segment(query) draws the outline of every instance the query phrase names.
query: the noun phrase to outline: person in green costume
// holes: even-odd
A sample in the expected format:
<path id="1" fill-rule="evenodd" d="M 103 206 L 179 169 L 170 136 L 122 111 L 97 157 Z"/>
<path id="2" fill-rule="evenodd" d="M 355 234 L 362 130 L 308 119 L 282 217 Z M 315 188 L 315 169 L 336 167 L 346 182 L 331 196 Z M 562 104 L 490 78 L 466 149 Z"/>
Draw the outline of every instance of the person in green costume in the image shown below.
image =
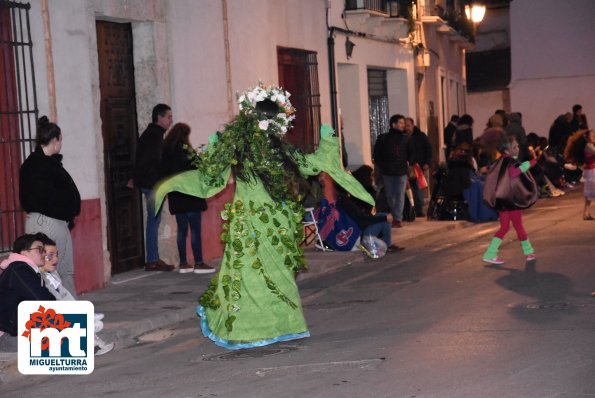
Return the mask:
<path id="1" fill-rule="evenodd" d="M 156 191 L 157 210 L 168 193 L 175 191 L 203 198 L 211 197 L 224 189 L 233 173 L 236 189 L 232 203 L 226 203 L 221 215 L 223 221 L 221 238 L 225 245 L 220 271 L 215 275 L 205 293 L 200 297 L 197 309 L 203 334 L 219 346 L 231 349 L 251 348 L 309 336 L 294 275 L 306 266 L 300 242 L 303 238 L 303 209 L 300 204 L 299 182 L 301 178 L 325 171 L 340 185 L 357 198 L 374 205 L 374 200 L 356 179 L 342 169 L 338 141 L 329 125 L 322 125 L 320 145 L 314 154 L 305 155 L 281 138 L 291 127 L 295 111 L 289 100 L 290 94 L 278 87 L 260 84 L 239 96 L 240 113 L 223 130 L 209 137 L 209 144 L 196 169 L 173 176 L 160 183 Z"/>

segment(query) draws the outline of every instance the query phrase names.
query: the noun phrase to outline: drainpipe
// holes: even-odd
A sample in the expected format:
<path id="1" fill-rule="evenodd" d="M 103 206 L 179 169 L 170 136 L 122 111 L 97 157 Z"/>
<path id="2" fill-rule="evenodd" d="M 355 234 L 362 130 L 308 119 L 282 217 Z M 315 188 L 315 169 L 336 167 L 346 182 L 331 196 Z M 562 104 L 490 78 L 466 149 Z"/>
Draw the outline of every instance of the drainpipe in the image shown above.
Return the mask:
<path id="1" fill-rule="evenodd" d="M 230 52 L 229 37 L 228 14 L 227 0 L 222 0 L 222 9 L 224 37 L 225 59 L 226 77 L 227 91 L 228 113 L 228 120 L 233 120 L 234 104 L 232 85 L 231 68 Z"/>
<path id="2" fill-rule="evenodd" d="M 330 94 L 331 118 L 331 122 L 333 128 L 337 134 L 341 134 L 338 123 L 337 98 L 336 78 L 335 61 L 334 46 L 335 44 L 333 34 L 334 36 L 334 27 L 329 28 L 329 33 L 327 41 L 328 53 L 329 72 Z"/>
<path id="3" fill-rule="evenodd" d="M 56 123 L 58 122 L 57 117 L 56 94 L 55 86 L 54 69 L 52 48 L 51 31 L 48 0 L 41 0 L 42 16 L 43 21 L 44 41 L 47 69 L 47 76 L 48 94 L 50 113 L 50 118 L 52 122 Z"/>

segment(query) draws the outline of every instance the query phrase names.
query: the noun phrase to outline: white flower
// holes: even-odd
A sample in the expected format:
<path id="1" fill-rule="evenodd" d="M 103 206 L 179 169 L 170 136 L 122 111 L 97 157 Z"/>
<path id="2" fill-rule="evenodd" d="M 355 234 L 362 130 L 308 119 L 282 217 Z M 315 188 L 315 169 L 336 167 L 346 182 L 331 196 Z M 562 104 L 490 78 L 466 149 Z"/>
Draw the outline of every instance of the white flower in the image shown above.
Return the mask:
<path id="1" fill-rule="evenodd" d="M 253 101 L 257 103 L 262 101 L 267 98 L 267 93 L 263 90 L 262 90 L 258 92 Z"/>
<path id="2" fill-rule="evenodd" d="M 266 131 L 268 129 L 269 125 L 269 121 L 267 120 L 261 120 L 263 121 L 259 121 L 259 128 L 264 131 Z"/>
<path id="3" fill-rule="evenodd" d="M 258 86 L 249 89 L 241 95 L 238 94 L 239 109 L 244 114 L 251 117 L 258 114 L 255 109 L 258 102 L 268 99 L 274 102 L 279 106 L 280 110 L 274 117 L 260 121 L 258 125 L 260 130 L 273 132 L 277 134 L 285 134 L 291 127 L 291 121 L 295 119 L 294 113 L 295 111 L 288 99 L 290 94 L 279 87 L 271 86 L 265 87 L 261 81 Z"/>

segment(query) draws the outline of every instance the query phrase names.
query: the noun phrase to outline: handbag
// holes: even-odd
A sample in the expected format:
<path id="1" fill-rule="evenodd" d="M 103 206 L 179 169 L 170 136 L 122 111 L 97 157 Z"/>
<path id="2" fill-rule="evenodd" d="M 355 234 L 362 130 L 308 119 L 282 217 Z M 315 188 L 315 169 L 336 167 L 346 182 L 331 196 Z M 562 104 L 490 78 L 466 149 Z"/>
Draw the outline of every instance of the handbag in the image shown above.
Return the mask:
<path id="1" fill-rule="evenodd" d="M 417 184 L 418 188 L 422 190 L 427 188 L 428 184 L 423 171 L 419 164 L 415 163 L 413 169 L 414 167 L 414 172 L 416 176 Z"/>
<path id="2" fill-rule="evenodd" d="M 518 176 L 512 177 L 508 171 L 508 167 L 514 167 L 513 163 L 515 160 L 509 157 L 501 157 L 491 166 L 486 177 L 483 193 L 483 199 L 489 206 L 497 210 L 502 210 L 525 209 L 531 207 L 537 200 L 539 196 L 539 191 L 536 183 L 531 173 L 522 173 Z"/>

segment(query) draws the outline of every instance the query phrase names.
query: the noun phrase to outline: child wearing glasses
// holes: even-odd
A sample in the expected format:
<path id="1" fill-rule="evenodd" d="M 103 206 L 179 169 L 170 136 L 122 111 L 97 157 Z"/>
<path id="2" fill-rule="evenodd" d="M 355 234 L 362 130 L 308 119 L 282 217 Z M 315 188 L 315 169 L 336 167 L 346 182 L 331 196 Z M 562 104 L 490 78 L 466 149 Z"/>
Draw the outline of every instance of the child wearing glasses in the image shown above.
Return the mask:
<path id="1" fill-rule="evenodd" d="M 57 271 L 59 259 L 59 254 L 56 242 L 43 233 L 35 234 L 43 244 L 45 253 L 43 266 L 40 268 L 42 277 L 48 290 L 54 295 L 57 300 L 76 300 L 70 292 L 63 286 L 62 281 Z M 112 350 L 115 343 L 107 343 L 100 338 L 95 334 L 95 355 L 102 355 Z M 95 313 L 95 333 L 103 329 L 103 323 L 101 320 L 105 315 L 101 313 Z"/>
<path id="2" fill-rule="evenodd" d="M 0 351 L 7 351 L 16 352 L 18 343 L 16 338 L 18 327 L 18 306 L 22 301 L 37 300 L 55 300 L 55 298 L 45 286 L 40 274 L 40 267 L 44 266 L 45 256 L 44 245 L 36 235 L 26 234 L 17 238 L 13 244 L 13 251 L 8 258 L 0 263 L 0 318 Z"/>

